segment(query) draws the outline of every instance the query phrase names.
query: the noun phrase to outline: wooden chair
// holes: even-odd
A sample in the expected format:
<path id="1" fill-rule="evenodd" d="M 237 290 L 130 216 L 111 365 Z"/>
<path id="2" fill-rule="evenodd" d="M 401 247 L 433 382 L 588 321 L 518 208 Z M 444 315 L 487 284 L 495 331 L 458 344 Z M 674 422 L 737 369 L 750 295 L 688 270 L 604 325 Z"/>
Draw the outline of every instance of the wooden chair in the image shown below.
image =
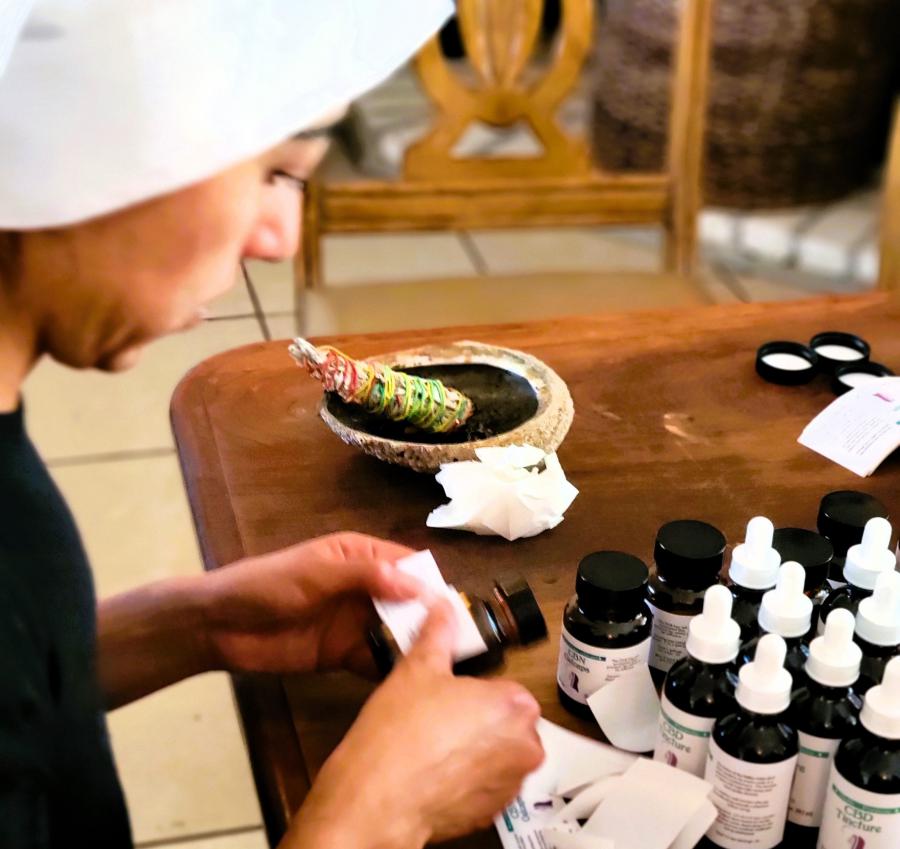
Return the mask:
<path id="1" fill-rule="evenodd" d="M 885 290 L 900 292 L 900 100 L 898 100 L 894 112 L 893 128 L 889 145 L 883 193 L 880 251 L 879 287 Z"/>
<path id="2" fill-rule="evenodd" d="M 696 263 L 696 237 L 714 0 L 685 0 L 676 47 L 668 159 L 665 173 L 615 174 L 601 172 L 591 161 L 588 141 L 570 136 L 558 125 L 555 114 L 577 83 L 593 39 L 595 0 L 563 0 L 560 30 L 548 65 L 534 63 L 544 0 L 458 0 L 458 19 L 468 58 L 467 78 L 444 58 L 437 38 L 426 45 L 414 61 L 418 76 L 437 113 L 429 132 L 406 151 L 399 181 L 372 180 L 331 183 L 312 181 L 304 197 L 302 246 L 294 267 L 299 314 L 310 305 L 310 293 L 324 291 L 320 241 L 323 234 L 562 226 L 662 224 L 665 234 L 663 264 L 666 274 L 643 275 L 643 283 L 657 291 L 647 303 L 700 302 L 706 298 L 691 281 Z M 538 156 L 497 158 L 454 156 L 454 147 L 473 123 L 507 128 L 525 121 L 544 148 Z M 602 271 L 575 279 L 573 308 L 604 307 Z M 343 289 L 330 291 L 335 312 L 352 307 L 354 294 Z M 494 292 L 500 299 L 521 290 L 514 281 Z M 619 274 L 612 287 L 629 287 L 628 275 Z M 559 280 L 568 282 L 573 275 L 561 274 Z"/>

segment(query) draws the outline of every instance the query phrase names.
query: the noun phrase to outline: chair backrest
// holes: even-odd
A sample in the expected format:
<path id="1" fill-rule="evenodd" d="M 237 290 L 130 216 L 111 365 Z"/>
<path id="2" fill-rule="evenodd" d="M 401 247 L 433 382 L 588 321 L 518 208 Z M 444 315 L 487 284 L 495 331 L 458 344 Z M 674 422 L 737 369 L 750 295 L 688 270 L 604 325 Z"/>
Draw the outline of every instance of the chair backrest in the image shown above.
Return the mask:
<path id="1" fill-rule="evenodd" d="M 582 177 L 591 170 L 589 150 L 586 140 L 570 137 L 555 118 L 563 101 L 574 91 L 590 49 L 594 27 L 594 0 L 562 0 L 560 26 L 551 54 L 538 56 L 544 0 L 458 0 L 458 23 L 467 58 L 465 70 L 447 60 L 436 37 L 419 52 L 415 64 L 420 81 L 438 113 L 428 133 L 406 151 L 402 175 L 408 179 L 465 179 L 487 177 Z M 522 121 L 527 124 L 543 147 L 537 156 L 497 158 L 455 156 L 453 150 L 468 128 L 478 121 L 496 127 L 510 127 Z"/>
<path id="2" fill-rule="evenodd" d="M 667 163 L 662 173 L 605 173 L 594 166 L 586 139 L 573 138 L 557 123 L 560 106 L 575 87 L 593 41 L 595 0 L 561 0 L 561 23 L 549 56 L 538 41 L 545 0 L 458 0 L 458 20 L 467 55 L 465 63 L 447 62 L 436 37 L 421 50 L 415 65 L 436 112 L 430 130 L 407 150 L 400 180 L 312 181 L 304 195 L 302 249 L 296 260 L 298 288 L 322 283 L 320 236 L 328 231 L 345 233 L 513 227 L 660 224 L 665 228 L 664 266 L 681 276 L 692 273 L 696 255 L 696 223 L 700 208 L 701 176 L 714 0 L 680 0 L 681 14 L 676 42 Z M 538 155 L 496 158 L 492 156 L 458 157 L 453 150 L 468 128 L 477 122 L 504 128 L 524 121 L 543 146 Z"/>
<path id="3" fill-rule="evenodd" d="M 880 250 L 880 261 L 879 284 L 882 289 L 900 292 L 900 99 L 897 100 L 894 112 L 893 128 L 889 145 L 883 192 Z"/>

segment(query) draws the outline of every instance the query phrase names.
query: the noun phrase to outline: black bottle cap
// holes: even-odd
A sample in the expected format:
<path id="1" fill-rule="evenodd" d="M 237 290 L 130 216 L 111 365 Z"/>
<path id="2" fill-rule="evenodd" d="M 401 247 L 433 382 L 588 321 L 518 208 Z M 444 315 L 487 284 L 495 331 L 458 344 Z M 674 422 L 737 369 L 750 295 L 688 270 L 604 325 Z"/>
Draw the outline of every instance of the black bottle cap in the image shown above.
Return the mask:
<path id="1" fill-rule="evenodd" d="M 836 395 L 841 395 L 849 391 L 860 383 L 852 382 L 854 375 L 871 375 L 877 377 L 893 376 L 894 372 L 886 366 L 872 361 L 860 361 L 858 362 L 846 363 L 836 368 L 831 383 L 832 389 Z"/>
<path id="2" fill-rule="evenodd" d="M 648 569 L 642 560 L 632 555 L 616 551 L 601 551 L 586 555 L 579 564 L 576 580 L 576 592 L 580 606 L 590 615 L 597 617 L 611 615 L 627 618 L 637 615 L 642 606 L 649 575 Z"/>
<path id="3" fill-rule="evenodd" d="M 658 572 L 665 580 L 689 589 L 701 589 L 714 583 L 723 565 L 726 539 L 718 529 L 707 523 L 695 520 L 677 520 L 665 524 L 658 530 L 654 551 L 654 558 Z"/>
<path id="4" fill-rule="evenodd" d="M 836 491 L 823 496 L 818 513 L 817 525 L 819 532 L 832 543 L 836 555 L 843 558 L 850 547 L 861 542 L 865 525 L 869 519 L 876 517 L 890 518 L 887 508 L 876 498 L 866 493 L 855 491 Z"/>
<path id="5" fill-rule="evenodd" d="M 815 352 L 818 357 L 820 371 L 827 374 L 833 374 L 838 367 L 845 365 L 849 362 L 858 363 L 868 360 L 871 352 L 870 345 L 862 338 L 854 334 L 835 331 L 830 331 L 817 334 L 811 339 L 809 347 Z M 826 346 L 834 346 L 840 349 L 847 349 L 847 353 L 853 356 L 858 354 L 855 359 L 850 360 L 846 357 L 836 357 L 829 355 Z"/>
<path id="6" fill-rule="evenodd" d="M 504 582 L 495 582 L 495 592 L 508 611 L 514 622 L 518 633 L 519 643 L 524 646 L 537 642 L 546 638 L 548 633 L 545 620 L 534 593 L 527 581 L 523 577 Z"/>
<path id="7" fill-rule="evenodd" d="M 779 553 L 783 562 L 794 561 L 803 566 L 806 572 L 804 590 L 808 592 L 819 588 L 824 584 L 828 576 L 831 563 L 834 557 L 834 549 L 830 541 L 819 533 L 799 528 L 779 528 L 774 531 L 773 546 Z"/>
<path id="8" fill-rule="evenodd" d="M 757 350 L 756 370 L 760 377 L 772 383 L 788 386 L 799 385 L 809 383 L 818 373 L 819 358 L 812 349 L 799 343 L 790 341 L 773 341 L 764 344 Z M 805 367 L 801 360 L 806 361 Z"/>

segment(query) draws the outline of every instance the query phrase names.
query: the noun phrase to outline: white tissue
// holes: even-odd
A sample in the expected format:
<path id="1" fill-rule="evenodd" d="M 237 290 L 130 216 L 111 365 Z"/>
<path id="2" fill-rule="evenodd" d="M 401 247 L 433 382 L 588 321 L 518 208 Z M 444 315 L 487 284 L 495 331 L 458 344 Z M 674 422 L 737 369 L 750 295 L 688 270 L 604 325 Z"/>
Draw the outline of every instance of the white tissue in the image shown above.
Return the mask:
<path id="1" fill-rule="evenodd" d="M 477 460 L 444 464 L 436 477 L 450 501 L 431 512 L 426 523 L 429 527 L 468 530 L 480 535 L 498 535 L 510 540 L 534 536 L 559 524 L 563 519 L 563 515 L 578 494 L 578 490 L 567 480 L 555 453 L 545 454 L 541 449 L 526 445 L 476 449 Z M 543 470 L 536 469 L 543 462 Z"/>
<path id="2" fill-rule="evenodd" d="M 648 752 L 654 748 L 659 721 L 660 702 L 651 677 L 648 665 L 641 663 L 608 683 L 589 697 L 587 702 L 605 736 L 615 747 L 631 752 Z"/>

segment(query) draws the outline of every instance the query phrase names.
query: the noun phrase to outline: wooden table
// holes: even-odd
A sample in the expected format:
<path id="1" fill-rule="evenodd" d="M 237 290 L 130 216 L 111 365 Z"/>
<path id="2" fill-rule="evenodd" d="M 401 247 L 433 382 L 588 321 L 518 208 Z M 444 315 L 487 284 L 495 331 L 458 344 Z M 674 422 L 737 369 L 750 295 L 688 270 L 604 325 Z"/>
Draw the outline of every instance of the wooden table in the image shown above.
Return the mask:
<path id="1" fill-rule="evenodd" d="M 699 518 L 716 524 L 735 544 L 750 517 L 762 513 L 781 526 L 814 527 L 819 497 L 834 489 L 857 488 L 873 493 L 900 514 L 900 463 L 896 455 L 866 481 L 796 444 L 801 429 L 833 396 L 824 378 L 806 387 L 786 388 L 765 383 L 754 374 L 754 355 L 758 344 L 778 337 L 806 341 L 817 331 L 839 329 L 859 333 L 871 342 L 875 358 L 900 371 L 900 304 L 879 296 L 782 304 L 720 306 L 677 312 L 581 317 L 528 324 L 330 339 L 353 355 L 370 355 L 442 340 L 472 338 L 529 351 L 547 362 L 567 381 L 575 401 L 575 423 L 559 453 L 569 478 L 582 492 L 559 527 L 534 539 L 515 542 L 426 528 L 425 517 L 443 498 L 434 479 L 379 463 L 340 443 L 317 418 L 318 387 L 294 367 L 282 342 L 256 344 L 219 355 L 198 366 L 180 383 L 172 403 L 173 427 L 205 564 L 210 569 L 328 532 L 351 528 L 433 551 L 448 580 L 476 593 L 487 591 L 495 575 L 523 572 L 532 582 L 549 622 L 550 640 L 537 648 L 511 653 L 506 673 L 524 682 L 541 700 L 546 717 L 588 734 L 594 730 L 565 713 L 556 702 L 555 673 L 561 610 L 572 590 L 577 561 L 592 549 L 622 549 L 649 560 L 657 526 L 675 518 Z M 343 675 L 314 678 L 237 678 L 235 686 L 270 840 L 274 842 L 303 798 L 319 766 L 354 717 L 368 687 Z M 471 849 L 500 846 L 495 834 L 487 832 L 456 844 Z"/>

